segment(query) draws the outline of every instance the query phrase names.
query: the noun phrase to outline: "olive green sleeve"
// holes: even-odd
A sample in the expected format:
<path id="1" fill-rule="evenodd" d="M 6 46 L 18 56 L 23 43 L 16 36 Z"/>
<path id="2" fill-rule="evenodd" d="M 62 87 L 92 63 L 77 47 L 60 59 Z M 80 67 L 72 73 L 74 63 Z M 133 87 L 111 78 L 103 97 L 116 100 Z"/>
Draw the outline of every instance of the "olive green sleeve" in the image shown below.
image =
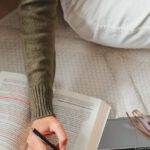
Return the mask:
<path id="1" fill-rule="evenodd" d="M 22 0 L 20 1 L 19 10 L 20 21 L 21 33 L 21 37 L 23 42 L 24 50 L 25 69 L 27 74 L 29 87 L 29 98 L 31 106 L 31 120 L 37 119 L 43 117 L 51 115 L 54 115 L 53 110 L 52 102 L 53 92 L 52 88 L 55 74 L 55 34 L 54 29 L 55 31 L 56 10 L 57 4 L 57 0 Z"/>

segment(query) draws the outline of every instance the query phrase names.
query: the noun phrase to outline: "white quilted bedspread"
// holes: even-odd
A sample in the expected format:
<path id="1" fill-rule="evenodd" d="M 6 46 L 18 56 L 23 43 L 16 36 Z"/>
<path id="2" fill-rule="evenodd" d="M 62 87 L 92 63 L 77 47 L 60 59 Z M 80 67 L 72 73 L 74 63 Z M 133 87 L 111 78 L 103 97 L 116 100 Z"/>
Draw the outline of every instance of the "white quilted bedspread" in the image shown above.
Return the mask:
<path id="1" fill-rule="evenodd" d="M 132 109 L 137 108 L 141 110 L 142 112 L 150 114 L 150 51 L 142 49 L 138 50 L 109 48 L 98 45 L 82 40 L 79 36 L 75 34 L 72 30 L 64 21 L 59 14 L 56 32 L 56 45 L 57 63 L 55 83 L 54 86 L 57 88 L 61 88 L 100 98 L 108 102 L 112 107 L 110 118 L 115 118 L 125 116 L 126 111 L 130 112 Z M 23 46 L 22 48 L 21 40 L 19 36 L 20 31 L 19 28 L 19 21 L 16 9 L 15 11 L 10 14 L 4 18 L 0 22 L 0 70 L 3 70 L 17 72 L 24 72 L 24 65 L 22 52 Z"/>

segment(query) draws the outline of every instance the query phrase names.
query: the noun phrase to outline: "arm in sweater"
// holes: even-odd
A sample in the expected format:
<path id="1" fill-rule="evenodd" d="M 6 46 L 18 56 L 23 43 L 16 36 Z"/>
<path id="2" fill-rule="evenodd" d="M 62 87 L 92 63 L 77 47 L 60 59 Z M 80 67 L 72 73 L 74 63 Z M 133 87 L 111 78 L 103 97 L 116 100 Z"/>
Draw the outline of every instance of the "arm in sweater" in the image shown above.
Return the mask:
<path id="1" fill-rule="evenodd" d="M 52 87 L 54 79 L 55 71 L 55 46 L 54 35 L 56 15 L 57 0 L 21 0 L 20 3 L 19 7 L 19 11 L 21 22 L 21 30 L 24 48 L 24 53 L 25 67 L 28 79 L 29 87 L 29 97 L 31 105 L 31 120 L 37 119 L 43 117 L 49 116 L 50 115 L 54 115 L 53 111 L 52 102 L 52 95 L 53 97 Z"/>

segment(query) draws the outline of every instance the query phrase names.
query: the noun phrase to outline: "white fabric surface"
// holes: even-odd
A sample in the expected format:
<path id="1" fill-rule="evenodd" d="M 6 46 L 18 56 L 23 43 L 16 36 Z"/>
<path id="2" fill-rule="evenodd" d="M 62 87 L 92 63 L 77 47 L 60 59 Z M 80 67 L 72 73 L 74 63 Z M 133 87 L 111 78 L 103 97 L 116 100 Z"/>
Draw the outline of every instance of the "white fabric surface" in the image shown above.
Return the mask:
<path id="1" fill-rule="evenodd" d="M 108 102 L 112 107 L 110 118 L 115 118 L 125 116 L 125 111 L 131 112 L 133 108 L 138 108 L 144 113 L 150 113 L 150 51 L 142 49 L 138 50 L 132 50 L 103 47 L 103 46 L 94 44 L 80 39 L 78 35 L 74 33 L 70 27 L 65 23 L 63 19 L 59 16 L 56 31 L 56 45 L 57 63 L 55 83 L 55 88 L 61 88 L 72 91 L 100 98 Z M 15 11 L 0 21 L 0 70 L 12 71 L 17 72 L 24 72 L 23 58 L 22 53 L 22 47 L 21 40 L 19 36 L 19 24 L 18 17 L 16 11 Z"/>
<path id="2" fill-rule="evenodd" d="M 63 8 L 64 14 L 65 19 L 70 25 L 83 39 L 104 45 L 108 46 L 124 48 L 150 48 L 150 0 L 91 0 L 60 0 Z"/>

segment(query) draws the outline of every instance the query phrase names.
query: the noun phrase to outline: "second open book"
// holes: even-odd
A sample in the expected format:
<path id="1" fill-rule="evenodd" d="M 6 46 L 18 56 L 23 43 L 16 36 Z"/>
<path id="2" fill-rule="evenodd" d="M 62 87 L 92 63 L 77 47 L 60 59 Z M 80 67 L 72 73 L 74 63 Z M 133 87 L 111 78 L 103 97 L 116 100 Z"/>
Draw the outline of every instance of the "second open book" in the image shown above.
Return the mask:
<path id="1" fill-rule="evenodd" d="M 68 145 L 67 150 L 97 150 L 104 128 L 107 119 L 110 111 L 110 106 L 103 101 L 99 99 L 79 94 L 62 90 L 55 90 L 54 93 L 53 103 L 54 111 L 57 117 L 63 125 L 67 133 L 68 137 Z M 30 126 L 30 102 L 28 101 L 27 90 L 27 80 L 25 75 L 16 73 L 6 72 L 0 72 L 0 100 L 2 100 L 0 104 L 0 109 L 5 106 L 2 113 L 6 115 L 12 119 L 7 121 L 8 118 L 3 119 L 0 123 L 0 130 L 3 124 L 12 122 L 9 128 L 10 132 L 18 127 L 18 129 L 15 134 L 16 138 L 11 138 L 10 134 L 4 132 L 5 136 L 0 135 L 0 139 L 2 138 L 3 138 L 4 143 L 0 140 L 0 149 L 2 148 L 6 148 L 10 147 L 14 149 L 19 149 L 19 146 L 26 143 L 26 138 L 28 134 L 26 130 L 27 127 Z M 13 108 L 24 116 L 19 118 L 19 117 L 15 115 L 16 112 L 11 111 L 10 112 L 7 104 L 10 103 Z M 52 143 L 56 143 L 58 139 L 54 136 L 52 137 L 48 137 Z M 7 135 L 10 139 L 8 141 Z"/>

